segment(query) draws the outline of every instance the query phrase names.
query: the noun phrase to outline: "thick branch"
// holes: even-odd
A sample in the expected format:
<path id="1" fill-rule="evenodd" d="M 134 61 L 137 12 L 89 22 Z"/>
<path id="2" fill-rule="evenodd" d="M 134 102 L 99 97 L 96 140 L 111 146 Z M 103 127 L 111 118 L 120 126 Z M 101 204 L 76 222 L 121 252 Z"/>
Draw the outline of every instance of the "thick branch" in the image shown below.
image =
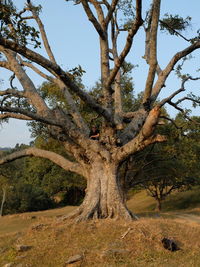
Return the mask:
<path id="1" fill-rule="evenodd" d="M 134 23 L 133 23 L 131 28 L 129 31 L 126 42 L 125 46 L 118 59 L 114 67 L 106 84 L 107 88 L 112 84 L 116 76 L 116 75 L 125 59 L 130 50 L 132 45 L 133 39 L 139 28 L 142 24 L 143 22 L 141 14 L 142 8 L 142 1 L 140 0 L 136 0 L 136 17 Z"/>
<path id="2" fill-rule="evenodd" d="M 30 68 L 42 77 L 47 80 L 53 83 L 57 84 L 63 93 L 65 98 L 66 99 L 69 106 L 69 112 L 73 118 L 78 127 L 82 129 L 85 133 L 89 133 L 89 130 L 82 117 L 76 106 L 76 105 L 68 89 L 63 82 L 50 76 L 45 74 L 37 68 L 32 64 L 28 62 L 21 61 L 22 64 Z"/>
<path id="3" fill-rule="evenodd" d="M 12 118 L 22 120 L 30 120 L 28 121 L 32 120 L 32 118 L 21 114 L 7 113 L 2 113 L 4 114 L 0 114 L 0 120 L 3 119 Z"/>
<path id="4" fill-rule="evenodd" d="M 94 15 L 90 8 L 87 0 L 83 0 L 81 1 L 84 9 L 88 17 L 88 18 L 95 28 L 101 38 L 101 39 L 105 40 L 106 38 L 105 33 L 102 28 L 101 26 Z"/>
<path id="5" fill-rule="evenodd" d="M 25 115 L 25 116 L 37 121 L 38 121 L 51 125 L 60 126 L 60 127 L 62 126 L 61 122 L 60 122 L 53 118 L 53 119 L 43 117 L 37 114 L 30 111 L 24 110 L 20 108 L 17 108 L 0 106 L 0 111 L 5 112 L 13 113 L 14 114 Z"/>
<path id="6" fill-rule="evenodd" d="M 154 102 L 157 98 L 162 88 L 163 87 L 168 76 L 173 69 L 176 63 L 182 58 L 186 56 L 196 50 L 200 48 L 200 41 L 197 41 L 197 42 L 191 45 L 185 49 L 175 54 L 166 67 L 160 74 L 158 77 L 158 79 L 153 88 L 151 97 L 151 101 Z"/>
<path id="7" fill-rule="evenodd" d="M 10 64 L 6 61 L 0 61 L 0 67 L 5 68 L 9 70 L 11 70 Z"/>
<path id="8" fill-rule="evenodd" d="M 105 23 L 106 27 L 107 27 L 112 18 L 114 12 L 119 1 L 120 0 L 113 0 L 110 6 L 109 5 L 109 9 L 107 15 L 105 19 Z"/>
<path id="9" fill-rule="evenodd" d="M 52 82 L 53 80 L 54 79 L 50 76 L 46 74 L 40 70 L 35 66 L 29 62 L 23 61 L 19 56 L 20 63 L 24 66 L 31 68 L 32 70 L 43 78 L 47 80 Z"/>
<path id="10" fill-rule="evenodd" d="M 128 143 L 122 147 L 118 149 L 115 155 L 117 160 L 120 162 L 122 161 L 132 154 L 133 154 L 139 151 L 143 150 L 143 149 L 151 144 L 162 142 L 164 142 L 167 140 L 165 136 L 159 135 L 154 135 L 145 140 L 141 133 L 138 136 Z"/>
<path id="11" fill-rule="evenodd" d="M 146 82 L 143 100 L 144 105 L 145 104 L 149 102 L 149 97 L 150 99 L 153 84 L 156 72 L 157 66 L 157 35 L 158 25 L 160 13 L 160 4 L 161 0 L 154 0 L 153 6 L 153 10 L 152 15 L 150 32 L 149 49 L 149 65 L 150 65 L 148 74 Z"/>
<path id="12" fill-rule="evenodd" d="M 31 60 L 45 68 L 47 70 L 54 75 L 56 74 L 60 80 L 64 82 L 66 86 L 67 86 L 74 92 L 96 112 L 101 115 L 108 121 L 112 123 L 113 123 L 113 120 L 109 111 L 100 105 L 96 103 L 96 102 L 93 97 L 88 94 L 80 89 L 72 80 L 66 72 L 61 69 L 58 65 L 52 62 L 35 52 L 25 47 L 19 45 L 11 41 L 7 40 L 3 38 L 0 38 L 0 45 L 1 45 L 6 48 L 10 49 L 20 54 L 30 60 Z"/>
<path id="13" fill-rule="evenodd" d="M 67 171 L 69 171 L 77 173 L 81 175 L 83 174 L 81 166 L 77 163 L 73 162 L 71 162 L 58 154 L 54 152 L 49 151 L 36 148 L 29 148 L 24 150 L 15 152 L 11 154 L 0 159 L 0 165 L 6 163 L 13 161 L 20 158 L 28 156 L 32 156 L 44 158 L 48 159 Z"/>
<path id="14" fill-rule="evenodd" d="M 37 111 L 42 113 L 48 110 L 48 108 L 46 104 L 39 94 L 38 93 L 32 81 L 26 73 L 16 58 L 16 54 L 14 52 L 6 50 L 6 55 L 12 67 L 12 69 L 20 82 L 24 90 L 24 96 L 26 96 L 31 104 L 37 109 Z"/>
<path id="15" fill-rule="evenodd" d="M 69 106 L 69 108 L 68 110 L 70 114 L 73 118 L 73 119 L 76 124 L 85 134 L 89 134 L 89 129 L 80 113 L 75 103 L 73 98 L 68 89 L 63 82 L 57 79 L 54 79 L 53 82 L 59 86 L 59 87 L 63 92 L 65 99 L 66 99 Z"/>

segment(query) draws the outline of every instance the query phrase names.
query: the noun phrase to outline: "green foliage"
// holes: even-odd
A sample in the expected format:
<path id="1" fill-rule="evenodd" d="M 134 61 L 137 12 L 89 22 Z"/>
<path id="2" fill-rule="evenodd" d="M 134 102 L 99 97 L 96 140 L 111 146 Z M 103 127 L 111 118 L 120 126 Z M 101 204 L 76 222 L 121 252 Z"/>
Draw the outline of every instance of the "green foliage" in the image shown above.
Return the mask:
<path id="1" fill-rule="evenodd" d="M 1 36 L 8 39 L 13 40 L 22 45 L 25 46 L 29 44 L 33 44 L 35 48 L 41 45 L 39 41 L 39 32 L 35 30 L 35 28 L 27 24 L 27 21 L 22 18 L 22 14 L 24 14 L 25 10 L 21 11 L 18 11 L 11 0 L 3 0 L 5 1 L 1 1 L 0 10 Z M 39 7 L 34 7 L 37 13 L 41 10 L 41 6 L 37 6 Z"/>
<path id="2" fill-rule="evenodd" d="M 53 207 L 67 205 L 77 205 L 81 203 L 85 194 L 86 182 L 83 178 L 73 173 L 67 172 L 50 161 L 46 159 L 31 157 L 19 159 L 11 163 L 0 166 L 0 172 L 2 175 L 6 175 L 9 185 L 9 190 L 7 190 L 7 195 L 4 210 L 4 214 L 32 211 L 48 209 Z M 48 139 L 48 141 L 40 137 L 35 140 L 35 146 L 39 148 L 53 151 L 68 158 L 63 148 L 59 143 L 52 139 Z M 11 153 L 28 147 L 27 145 L 21 145 L 17 144 L 15 148 L 7 153 Z M 2 192 L 0 192 L 0 200 L 2 197 Z"/>
<path id="3" fill-rule="evenodd" d="M 172 15 L 167 13 L 163 16 L 165 17 L 161 20 L 160 21 L 160 25 L 161 31 L 166 31 L 170 34 L 173 35 L 177 35 L 177 32 L 181 32 L 185 30 L 186 30 L 186 28 L 190 26 L 191 18 L 189 16 L 185 18 L 183 18 L 178 15 Z"/>
<path id="4" fill-rule="evenodd" d="M 48 209 L 53 207 L 53 202 L 48 196 L 41 188 L 34 186 L 30 184 L 25 184 L 21 181 L 16 185 L 11 188 L 13 189 L 8 192 L 6 201 L 5 206 L 5 213 L 15 213 L 20 212 L 35 211 Z"/>

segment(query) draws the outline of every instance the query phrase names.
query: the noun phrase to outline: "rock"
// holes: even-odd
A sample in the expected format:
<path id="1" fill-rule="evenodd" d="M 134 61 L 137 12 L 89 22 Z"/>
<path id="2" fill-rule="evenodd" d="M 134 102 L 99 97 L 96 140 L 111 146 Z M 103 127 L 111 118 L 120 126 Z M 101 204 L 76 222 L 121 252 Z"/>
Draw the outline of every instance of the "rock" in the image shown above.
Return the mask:
<path id="1" fill-rule="evenodd" d="M 81 255 L 77 254 L 77 255 L 72 256 L 67 260 L 66 264 L 72 264 L 78 261 L 84 260 L 83 259 L 83 255 Z"/>
<path id="2" fill-rule="evenodd" d="M 161 242 L 162 242 L 164 248 L 168 250 L 173 252 L 175 251 L 180 250 L 180 249 L 177 244 L 176 244 L 174 240 L 166 238 L 163 238 Z"/>
<path id="3" fill-rule="evenodd" d="M 14 266 L 14 263 L 8 263 L 3 266 L 4 267 L 10 267 Z"/>
<path id="4" fill-rule="evenodd" d="M 32 248 L 32 246 L 22 245 L 16 245 L 16 248 L 17 252 L 24 252 Z"/>

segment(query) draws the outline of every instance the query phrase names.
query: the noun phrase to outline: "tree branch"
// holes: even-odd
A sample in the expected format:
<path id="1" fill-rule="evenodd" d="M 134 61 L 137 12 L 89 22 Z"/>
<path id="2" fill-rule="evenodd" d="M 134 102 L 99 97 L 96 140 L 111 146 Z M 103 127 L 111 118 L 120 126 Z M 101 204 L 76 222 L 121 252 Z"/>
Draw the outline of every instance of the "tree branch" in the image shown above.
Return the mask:
<path id="1" fill-rule="evenodd" d="M 130 155 L 142 150 L 151 144 L 162 142 L 164 142 L 167 140 L 166 137 L 158 134 L 156 135 L 154 135 L 145 140 L 144 141 L 144 137 L 140 131 L 140 134 L 131 141 L 122 147 L 117 149 L 115 154 L 114 155 L 119 162 L 123 161 L 125 159 Z"/>
<path id="2" fill-rule="evenodd" d="M 15 152 L 11 154 L 0 159 L 0 165 L 3 164 L 13 161 L 20 158 L 28 156 L 32 156 L 44 158 L 48 159 L 67 171 L 69 171 L 77 173 L 81 175 L 83 174 L 82 168 L 80 164 L 73 162 L 70 161 L 65 158 L 54 152 L 49 151 L 36 148 L 27 148 L 27 149 L 20 151 Z"/>
<path id="3" fill-rule="evenodd" d="M 114 123 L 110 111 L 97 103 L 96 102 L 93 97 L 88 94 L 79 88 L 72 80 L 66 72 L 61 69 L 61 67 L 45 58 L 37 53 L 29 49 L 11 41 L 3 38 L 0 38 L 0 44 L 4 47 L 14 51 L 29 59 L 43 67 L 47 70 L 54 75 L 56 74 L 59 79 L 74 92 L 85 102 L 95 111 L 102 116 L 109 122 Z"/>
<path id="4" fill-rule="evenodd" d="M 152 88 L 155 77 L 157 66 L 157 35 L 158 25 L 160 13 L 160 4 L 161 0 L 154 0 L 152 10 L 152 15 L 150 31 L 149 50 L 149 65 L 150 65 L 147 78 L 144 92 L 143 103 L 145 106 L 147 103 L 147 109 L 148 107 L 149 99 L 151 95 Z"/>
<path id="5" fill-rule="evenodd" d="M 109 7 L 107 15 L 105 19 L 105 24 L 107 28 L 108 26 L 108 25 L 112 18 L 114 12 L 119 1 L 120 0 L 113 0 L 111 4 L 110 6 L 109 4 Z"/>
<path id="6" fill-rule="evenodd" d="M 44 27 L 44 26 L 40 18 L 37 14 L 32 3 L 29 3 L 28 6 L 33 15 L 33 17 L 36 21 L 40 30 L 41 35 L 45 49 L 48 55 L 50 60 L 55 63 L 56 63 L 56 61 L 52 51 L 49 43 L 48 40 Z"/>
<path id="7" fill-rule="evenodd" d="M 46 104 L 42 98 L 38 93 L 32 81 L 26 73 L 16 58 L 16 53 L 11 51 L 8 51 L 8 49 L 5 53 L 11 65 L 12 69 L 12 70 L 15 74 L 20 82 L 24 90 L 24 96 L 28 98 L 32 105 L 36 108 L 39 113 L 41 112 L 42 113 L 48 111 L 48 108 Z"/>
<path id="8" fill-rule="evenodd" d="M 11 70 L 10 64 L 6 61 L 0 61 L 0 67 L 5 68 L 9 70 Z"/>
<path id="9" fill-rule="evenodd" d="M 176 63 L 182 58 L 186 56 L 196 50 L 200 48 L 200 41 L 197 41 L 197 42 L 191 45 L 185 49 L 175 54 L 170 61 L 166 67 L 159 75 L 157 81 L 154 86 L 152 90 L 151 101 L 153 103 L 154 103 L 158 96 L 161 90 L 164 86 L 164 84 L 168 76 L 173 69 Z"/>
<path id="10" fill-rule="evenodd" d="M 101 39 L 105 40 L 106 38 L 105 33 L 102 28 L 101 26 L 94 15 L 90 8 L 87 0 L 82 0 L 81 2 L 86 13 L 88 17 L 88 18 L 95 28 L 101 38 Z"/>
<path id="11" fill-rule="evenodd" d="M 143 22 L 141 14 L 142 10 L 142 1 L 140 0 L 136 0 L 136 17 L 134 23 L 133 23 L 131 28 L 129 31 L 124 49 L 123 50 L 119 56 L 119 57 L 113 69 L 110 74 L 109 78 L 106 83 L 106 86 L 108 89 L 113 82 L 116 76 L 116 75 L 130 50 L 132 45 L 133 39 L 139 28 L 142 24 Z"/>
<path id="12" fill-rule="evenodd" d="M 27 121 L 33 120 L 32 118 L 21 114 L 7 113 L 9 112 L 1 114 L 0 115 L 0 120 L 4 119 L 11 118 L 22 120 L 29 120 Z"/>
<path id="13" fill-rule="evenodd" d="M 7 89 L 3 91 L 0 91 L 0 96 L 9 95 L 20 97 L 25 97 L 25 96 L 24 92 L 13 89 Z"/>
<path id="14" fill-rule="evenodd" d="M 73 118 L 78 127 L 82 129 L 85 133 L 89 133 L 89 130 L 82 117 L 76 106 L 76 105 L 68 89 L 63 82 L 50 76 L 45 74 L 32 64 L 21 60 L 21 64 L 30 68 L 42 77 L 47 80 L 53 83 L 57 84 L 63 93 L 65 98 L 66 99 L 69 106 L 69 112 L 70 114 Z"/>

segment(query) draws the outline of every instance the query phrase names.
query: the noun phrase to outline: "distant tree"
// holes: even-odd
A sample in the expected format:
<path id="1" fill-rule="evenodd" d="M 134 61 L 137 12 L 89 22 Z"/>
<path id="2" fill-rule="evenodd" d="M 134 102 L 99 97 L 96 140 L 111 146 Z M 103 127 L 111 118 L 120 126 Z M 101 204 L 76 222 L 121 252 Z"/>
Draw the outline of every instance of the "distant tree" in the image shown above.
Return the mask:
<path id="1" fill-rule="evenodd" d="M 182 32 L 188 25 L 182 17 L 170 15 L 162 20 L 160 16 L 161 0 L 153 0 L 146 11 L 142 7 L 142 0 L 130 1 L 93 1 L 89 2 L 85 0 L 74 1 L 76 5 L 81 5 L 87 17 L 97 32 L 100 50 L 99 54 L 101 73 L 101 93 L 96 97 L 87 92 L 77 80 L 77 76 L 81 77 L 84 71 L 80 65 L 68 71 L 64 70 L 57 63 L 48 41 L 44 27 L 39 16 L 41 8 L 34 6 L 30 0 L 20 12 L 14 7 L 13 2 L 4 0 L 0 5 L 1 24 L 0 47 L 1 58 L 0 66 L 12 72 L 9 88 L 0 91 L 1 100 L 0 105 L 0 119 L 12 118 L 29 121 L 37 121 L 44 125 L 52 137 L 60 142 L 70 158 L 53 151 L 33 147 L 18 151 L 0 160 L 0 165 L 22 157 L 31 156 L 47 158 L 67 171 L 73 172 L 86 178 L 87 182 L 86 196 L 82 204 L 70 217 L 74 217 L 78 220 L 86 220 L 90 218 L 118 218 L 133 219 L 133 215 L 128 209 L 122 195 L 122 189 L 118 172 L 120 164 L 130 156 L 134 157 L 137 153 L 152 144 L 165 141 L 167 137 L 155 133 L 155 129 L 159 124 L 161 109 L 167 103 L 180 110 L 179 104 L 184 102 L 187 98 L 181 98 L 176 103 L 173 98 L 186 90 L 186 82 L 198 79 L 188 75 L 182 75 L 183 64 L 180 64 L 177 73 L 181 79 L 181 88 L 175 91 L 162 100 L 158 100 L 159 94 L 166 85 L 167 78 L 174 69 L 176 64 L 196 50 L 200 48 L 199 34 L 188 40 L 188 45 L 171 57 L 168 64 L 162 69 L 159 63 L 157 47 L 159 24 L 171 34 L 183 38 Z M 141 99 L 137 110 L 124 110 L 121 82 L 123 75 L 123 64 L 140 29 L 144 29 L 145 39 L 145 53 L 143 57 L 147 63 L 148 69 L 146 74 L 142 68 L 141 75 L 145 82 Z M 52 84 L 56 84 L 60 94 L 66 101 L 68 105 L 63 107 L 59 101 L 52 106 L 40 93 L 29 75 L 28 68 Z M 89 138 L 90 125 L 80 112 L 79 107 L 82 102 L 100 117 L 100 139 L 95 141 Z M 126 35 L 124 45 L 119 52 L 118 44 L 123 42 L 118 37 L 122 32 Z M 44 44 L 47 57 L 39 53 L 40 43 Z M 13 86 L 13 78 L 17 78 L 23 89 Z M 188 99 L 194 103 L 199 103 L 199 99 L 192 94 Z M 34 28 L 29 20 L 34 20 L 39 28 Z M 188 117 L 185 110 L 181 109 L 184 115 Z M 146 13 L 146 18 L 142 17 Z M 125 23 L 120 23 L 123 19 Z"/>
<path id="2" fill-rule="evenodd" d="M 181 114 L 178 114 L 173 124 L 169 123 L 162 126 L 162 134 L 164 131 L 168 138 L 168 142 L 161 144 L 154 145 L 139 153 L 134 161 L 127 161 L 126 165 L 125 174 L 126 180 L 128 184 L 126 186 L 127 190 L 137 185 L 141 188 L 145 188 L 150 196 L 151 196 L 156 200 L 157 204 L 156 209 L 160 212 L 163 200 L 175 190 L 186 190 L 200 184 L 200 173 L 199 162 L 200 142 L 199 144 L 200 130 L 199 117 L 191 118 L 194 123 L 187 123 Z"/>

